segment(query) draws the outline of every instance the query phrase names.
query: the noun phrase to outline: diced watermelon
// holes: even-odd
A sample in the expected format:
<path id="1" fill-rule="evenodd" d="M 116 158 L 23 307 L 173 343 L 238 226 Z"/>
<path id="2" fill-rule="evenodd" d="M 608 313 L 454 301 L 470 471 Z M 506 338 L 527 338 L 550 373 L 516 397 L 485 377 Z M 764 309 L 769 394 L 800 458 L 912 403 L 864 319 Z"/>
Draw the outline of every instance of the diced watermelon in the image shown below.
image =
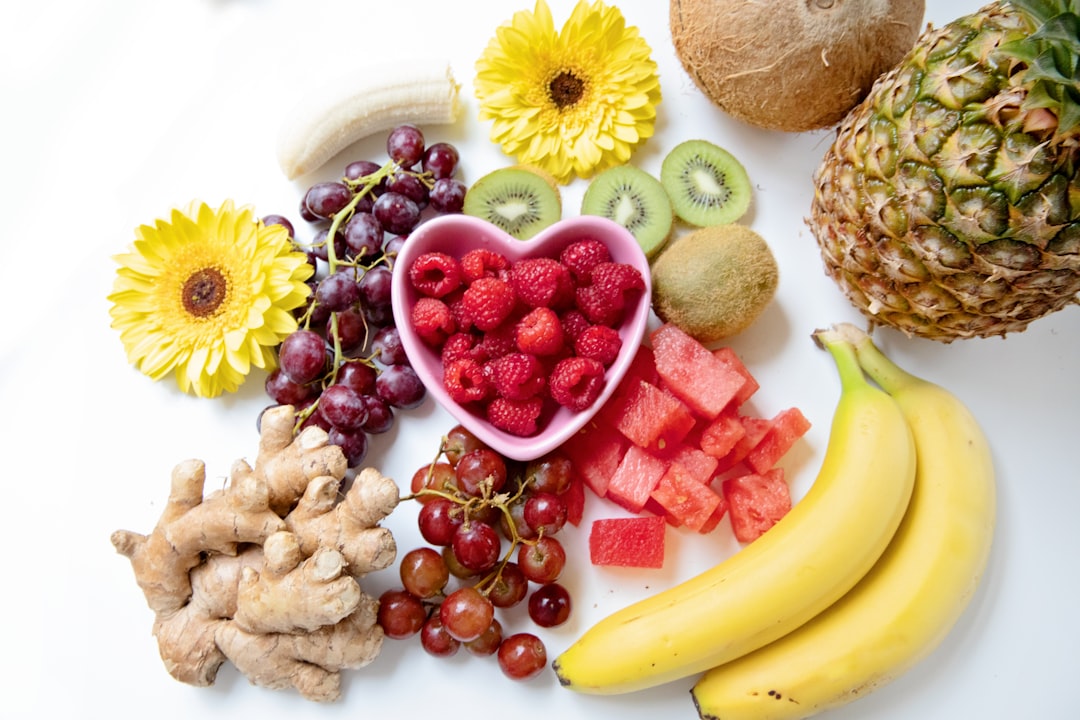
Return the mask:
<path id="1" fill-rule="evenodd" d="M 630 442 L 620 432 L 603 423 L 593 422 L 588 424 L 564 443 L 562 449 L 571 460 L 576 471 L 590 490 L 599 497 L 605 496 L 610 478 L 614 475 Z"/>
<path id="2" fill-rule="evenodd" d="M 591 563 L 598 566 L 614 566 L 657 569 L 663 567 L 665 543 L 666 522 L 662 516 L 639 516 L 638 517 L 598 519 L 592 522 L 589 539 Z"/>
<path id="3" fill-rule="evenodd" d="M 727 512 L 728 507 L 727 502 L 721 493 L 717 493 L 721 500 L 714 510 L 712 514 L 699 530 L 699 533 L 706 534 L 713 531 L 720 523 Z"/>
<path id="4" fill-rule="evenodd" d="M 760 384 L 748 369 L 732 348 L 725 346 L 713 350 L 713 354 L 727 365 L 737 372 L 744 378 L 745 382 L 743 386 L 733 399 L 732 406 L 736 408 L 744 403 L 760 388 Z"/>
<path id="5" fill-rule="evenodd" d="M 722 491 L 730 513 L 732 529 L 737 540 L 742 543 L 752 542 L 774 525 L 790 510 L 792 505 L 789 488 L 785 480 L 783 468 L 778 467 L 771 469 L 764 473 L 753 473 L 726 479 L 722 484 Z"/>
<path id="6" fill-rule="evenodd" d="M 698 482 L 680 463 L 672 463 L 650 496 L 663 508 L 666 513 L 674 518 L 678 524 L 698 532 L 707 522 L 723 499 L 708 486 Z"/>
<path id="7" fill-rule="evenodd" d="M 772 420 L 746 415 L 738 417 L 744 429 L 744 435 L 735 445 L 733 449 L 725 456 L 719 460 L 718 472 L 723 472 L 732 468 L 744 460 L 750 452 L 767 434 L 772 424 Z"/>
<path id="8" fill-rule="evenodd" d="M 619 394 L 612 397 L 602 410 L 604 420 L 609 422 L 634 444 L 653 452 L 662 453 L 668 448 L 681 442 L 694 426 L 696 421 L 694 415 L 686 405 L 671 393 L 647 382 L 639 380 L 624 388 Z"/>
<path id="9" fill-rule="evenodd" d="M 739 416 L 732 412 L 724 412 L 706 425 L 701 431 L 699 442 L 701 450 L 716 459 L 724 458 L 734 449 L 737 443 L 745 437 L 746 429 Z"/>
<path id="10" fill-rule="evenodd" d="M 671 464 L 680 464 L 686 473 L 696 481 L 703 484 L 708 484 L 712 479 L 718 466 L 718 460 L 698 448 L 686 445 L 680 445 L 669 455 Z"/>
<path id="11" fill-rule="evenodd" d="M 668 467 L 668 463 L 635 445 L 630 445 L 607 485 L 606 497 L 634 514 L 641 512 L 653 489 L 657 486 Z"/>
<path id="12" fill-rule="evenodd" d="M 657 386 L 660 381 L 660 377 L 656 369 L 654 353 L 650 347 L 642 344 L 638 348 L 623 378 L 623 383 L 635 380 L 642 380 Z"/>
<path id="13" fill-rule="evenodd" d="M 579 526 L 583 518 L 586 498 L 585 495 L 585 485 L 584 481 L 579 473 L 575 471 L 572 475 L 570 485 L 561 495 L 567 509 L 567 522 L 574 526 Z"/>
<path id="14" fill-rule="evenodd" d="M 740 373 L 733 369 L 687 333 L 671 323 L 666 323 L 657 328 L 650 336 L 657 370 L 665 386 L 699 415 L 709 419 L 715 418 L 741 392 L 746 381 Z"/>
<path id="15" fill-rule="evenodd" d="M 798 408 L 789 408 L 779 412 L 772 420 L 771 426 L 765 436 L 746 456 L 745 461 L 755 473 L 763 473 L 775 466 L 780 459 L 811 427 L 810 423 Z"/>

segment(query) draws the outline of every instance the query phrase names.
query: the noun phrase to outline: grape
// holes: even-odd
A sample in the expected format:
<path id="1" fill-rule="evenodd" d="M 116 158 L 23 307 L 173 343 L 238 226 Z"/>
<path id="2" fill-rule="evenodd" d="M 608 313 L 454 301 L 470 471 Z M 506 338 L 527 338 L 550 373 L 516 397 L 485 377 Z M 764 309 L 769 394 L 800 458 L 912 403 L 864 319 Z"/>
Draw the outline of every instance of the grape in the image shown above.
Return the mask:
<path id="1" fill-rule="evenodd" d="M 386 636 L 395 639 L 403 639 L 414 635 L 422 629 L 427 617 L 426 609 L 420 599 L 401 589 L 391 589 L 380 595 L 377 622 L 382 628 Z"/>
<path id="2" fill-rule="evenodd" d="M 451 592 L 441 603 L 439 612 L 442 625 L 451 636 L 463 642 L 467 642 L 479 638 L 490 625 L 494 617 L 494 607 L 488 599 L 473 586 L 465 586 Z"/>
<path id="3" fill-rule="evenodd" d="M 443 625 L 439 613 L 433 612 L 426 620 L 420 631 L 421 646 L 430 654 L 437 657 L 449 657 L 457 653 L 461 646 L 461 642 L 449 634 Z"/>
<path id="4" fill-rule="evenodd" d="M 303 199 L 303 204 L 311 214 L 319 218 L 329 219 L 346 207 L 353 196 L 352 191 L 344 184 L 340 182 L 320 182 L 310 187 L 306 192 Z"/>
<path id="5" fill-rule="evenodd" d="M 432 178 L 436 180 L 447 178 L 453 175 L 457 168 L 460 158 L 458 150 L 453 145 L 443 142 L 436 142 L 426 148 L 421 161 L 423 170 L 431 174 Z"/>
<path id="6" fill-rule="evenodd" d="M 340 384 L 333 384 L 324 390 L 320 399 L 320 409 L 324 417 L 335 427 L 345 431 L 360 430 L 367 419 L 367 406 L 361 399 L 360 395 L 350 388 Z"/>
<path id="7" fill-rule="evenodd" d="M 464 200 L 467 188 L 463 182 L 453 178 L 441 178 L 435 181 L 429 193 L 429 205 L 437 212 L 446 214 L 459 213 L 463 212 Z"/>
<path id="8" fill-rule="evenodd" d="M 361 295 L 361 302 L 366 306 L 374 308 L 388 308 L 391 304 L 391 289 L 392 271 L 387 267 L 380 265 L 368 269 L 358 282 Z"/>
<path id="9" fill-rule="evenodd" d="M 401 248 L 405 241 L 406 236 L 395 236 L 397 235 L 389 237 L 383 247 L 383 251 L 386 256 L 392 259 L 396 258 L 400 252 Z"/>
<path id="10" fill-rule="evenodd" d="M 329 228 L 323 228 L 318 231 L 313 238 L 311 245 L 313 255 L 317 258 L 324 261 L 329 261 L 329 256 L 328 239 Z M 335 234 L 334 249 L 335 258 L 339 260 L 345 257 L 347 251 L 347 247 L 344 236 L 339 229 Z"/>
<path id="11" fill-rule="evenodd" d="M 550 583 L 542 586 L 532 593 L 528 601 L 528 611 L 530 618 L 538 625 L 546 628 L 555 627 L 567 621 L 571 611 L 571 600 L 568 591 L 561 585 L 557 583 Z"/>
<path id="12" fill-rule="evenodd" d="M 293 224 L 286 217 L 276 214 L 272 214 L 262 217 L 262 223 L 267 226 L 278 225 L 285 227 L 290 238 L 295 238 L 295 232 Z"/>
<path id="13" fill-rule="evenodd" d="M 396 127 L 390 131 L 387 138 L 386 147 L 387 155 L 400 167 L 404 169 L 410 169 L 419 162 L 423 156 L 425 148 L 425 141 L 422 131 L 414 125 L 405 124 Z"/>
<path id="14" fill-rule="evenodd" d="M 366 432 L 372 434 L 381 434 L 387 432 L 393 427 L 394 415 L 392 408 L 386 401 L 374 394 L 362 395 L 368 407 L 368 420 L 363 427 Z"/>
<path id="15" fill-rule="evenodd" d="M 470 521 L 459 526 L 454 533 L 451 544 L 454 554 L 461 565 L 470 570 L 477 572 L 483 572 L 493 568 L 499 559 L 501 544 L 500 537 L 493 527 L 487 523 L 476 521 Z M 430 503 L 422 508 L 430 507 Z"/>
<path id="16" fill-rule="evenodd" d="M 387 191 L 403 195 L 412 200 L 421 211 L 429 204 L 429 188 L 416 175 L 405 172 L 397 172 L 387 182 Z"/>
<path id="17" fill-rule="evenodd" d="M 345 430 L 332 426 L 328 431 L 328 442 L 341 448 L 346 458 L 347 463 L 350 468 L 357 468 L 366 456 L 368 448 L 368 436 L 361 430 Z"/>
<path id="18" fill-rule="evenodd" d="M 375 258 L 381 253 L 385 237 L 384 229 L 371 213 L 360 212 L 353 215 L 341 230 L 346 245 L 353 258 Z"/>
<path id="19" fill-rule="evenodd" d="M 401 340 L 399 330 L 394 326 L 384 326 L 375 333 L 372 339 L 371 350 L 378 361 L 387 366 L 407 364 L 408 358 Z"/>
<path id="20" fill-rule="evenodd" d="M 499 574 L 488 589 L 488 597 L 492 604 L 499 608 L 509 608 L 515 606 L 525 598 L 528 591 L 529 581 L 515 562 L 507 562 L 501 568 Z"/>
<path id="21" fill-rule="evenodd" d="M 535 635 L 528 633 L 517 633 L 505 638 L 500 645 L 497 654 L 499 667 L 507 677 L 517 680 L 527 680 L 539 675 L 547 665 L 547 656 L 546 649 L 542 641 Z"/>
<path id="22" fill-rule="evenodd" d="M 559 451 L 554 451 L 526 463 L 525 476 L 533 492 L 545 492 L 557 495 L 562 494 L 570 487 L 572 480 L 573 467 L 570 459 Z"/>
<path id="23" fill-rule="evenodd" d="M 408 234 L 416 227 L 420 218 L 420 209 L 417 203 L 401 193 L 387 191 L 378 197 L 373 204 L 372 213 L 386 231 L 398 235 Z"/>
<path id="24" fill-rule="evenodd" d="M 478 448 L 462 456 L 455 467 L 455 474 L 458 488 L 467 495 L 480 498 L 486 486 L 488 495 L 500 492 L 506 484 L 507 474 L 506 464 L 501 455 L 488 448 Z"/>
<path id="25" fill-rule="evenodd" d="M 376 390 L 379 396 L 394 408 L 410 409 L 419 406 L 423 401 L 426 395 L 426 389 L 413 368 L 407 365 L 392 365 L 381 372 L 376 381 Z"/>
<path id="26" fill-rule="evenodd" d="M 453 468 L 448 462 L 437 462 L 432 464 L 420 467 L 413 475 L 411 481 L 411 492 L 415 494 L 425 489 L 435 490 L 448 493 L 452 491 L 456 480 Z M 418 495 L 418 502 L 425 503 L 437 496 L 431 495 Z"/>
<path id="27" fill-rule="evenodd" d="M 496 653 L 503 637 L 502 632 L 502 627 L 498 620 L 493 618 L 491 624 L 479 637 L 465 643 L 464 645 L 467 651 L 476 656 L 489 656 Z"/>
<path id="28" fill-rule="evenodd" d="M 402 559 L 399 569 L 399 575 L 406 590 L 413 595 L 422 599 L 433 597 L 445 587 L 449 579 L 449 571 L 440 553 L 429 547 L 421 547 L 409 551 Z"/>
<path id="29" fill-rule="evenodd" d="M 564 547 L 556 538 L 549 536 L 540 536 L 534 541 L 520 545 L 518 553 L 517 562 L 524 575 L 530 580 L 537 583 L 550 583 L 559 577 L 566 563 L 566 555 Z"/>
<path id="30" fill-rule="evenodd" d="M 315 386 L 297 383 L 288 377 L 279 367 L 269 374 L 265 382 L 265 389 L 268 396 L 279 404 L 297 406 L 306 400 L 311 399 L 316 393 Z"/>
<path id="31" fill-rule="evenodd" d="M 454 553 L 451 546 L 445 546 L 442 550 L 443 559 L 452 575 L 457 578 L 465 580 L 471 579 L 477 576 L 478 572 L 462 565 Z"/>
<path id="32" fill-rule="evenodd" d="M 515 538 L 530 540 L 537 537 L 537 532 L 531 528 L 524 518 L 524 500 L 520 499 L 510 504 L 508 508 L 508 514 L 504 513 L 500 519 L 500 529 L 507 538 Z"/>
<path id="33" fill-rule="evenodd" d="M 282 371 L 295 383 L 304 384 L 311 382 L 320 377 L 325 370 L 326 344 L 322 336 L 312 330 L 298 330 L 288 335 L 279 347 L 279 360 Z"/>
<path id="34" fill-rule="evenodd" d="M 419 511 L 417 520 L 419 530 L 425 541 L 432 545 L 441 546 L 447 546 L 451 545 L 459 527 L 464 523 L 461 512 L 457 510 L 457 504 L 452 500 L 437 497 L 422 505 Z"/>
<path id="35" fill-rule="evenodd" d="M 560 496 L 546 492 L 534 492 L 526 500 L 524 504 L 523 518 L 529 527 L 540 533 L 551 535 L 558 532 L 566 523 L 568 510 L 566 504 Z"/>
<path id="36" fill-rule="evenodd" d="M 348 180 L 355 181 L 363 177 L 376 173 L 381 168 L 378 164 L 372 161 L 366 160 L 359 160 L 349 163 L 344 170 L 344 175 Z"/>
<path id="37" fill-rule="evenodd" d="M 304 221 L 311 222 L 318 222 L 321 218 L 312 213 L 308 208 L 303 199 L 301 199 L 298 210 L 299 214 Z"/>
<path id="38" fill-rule="evenodd" d="M 444 454 L 448 462 L 452 465 L 456 465 L 459 459 L 466 453 L 476 448 L 487 447 L 473 433 L 461 424 L 457 424 L 447 432 L 443 449 Z"/>
<path id="39" fill-rule="evenodd" d="M 353 268 L 346 267 L 329 275 L 321 280 L 316 290 L 316 301 L 332 312 L 339 312 L 345 310 L 359 301 L 360 293 Z"/>
<path id="40" fill-rule="evenodd" d="M 335 382 L 350 388 L 360 395 L 368 395 L 374 392 L 376 378 L 377 374 L 374 368 L 362 361 L 350 361 L 342 365 L 338 370 Z M 370 417 L 371 404 L 367 403 L 367 409 Z"/>
<path id="41" fill-rule="evenodd" d="M 354 308 L 350 307 L 336 313 L 336 336 L 342 352 L 348 354 L 359 349 L 364 345 L 367 335 L 367 323 L 362 313 Z M 327 336 L 331 341 L 335 335 L 331 334 L 330 324 L 327 324 Z"/>

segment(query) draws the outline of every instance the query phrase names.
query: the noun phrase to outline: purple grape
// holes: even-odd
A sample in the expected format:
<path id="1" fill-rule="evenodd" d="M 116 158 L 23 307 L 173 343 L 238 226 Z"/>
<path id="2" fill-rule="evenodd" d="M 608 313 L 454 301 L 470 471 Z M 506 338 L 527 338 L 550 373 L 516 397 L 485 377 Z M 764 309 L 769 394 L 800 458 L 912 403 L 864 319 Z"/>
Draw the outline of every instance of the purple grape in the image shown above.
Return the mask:
<path id="1" fill-rule="evenodd" d="M 319 408 L 323 416 L 332 426 L 345 431 L 352 431 L 360 429 L 367 420 L 367 406 L 358 393 L 346 386 L 338 384 L 332 384 L 324 390 L 319 400 Z"/>
<path id="2" fill-rule="evenodd" d="M 379 170 L 380 166 L 373 161 L 365 160 L 360 160 L 349 163 L 345 168 L 344 173 L 344 177 L 351 181 L 356 181 L 363 177 L 373 174 Z"/>
<path id="3" fill-rule="evenodd" d="M 393 408 L 384 400 L 376 394 L 368 394 L 361 396 L 367 406 L 368 418 L 363 427 L 364 431 L 371 434 L 382 434 L 393 428 L 394 416 Z"/>
<path id="4" fill-rule="evenodd" d="M 344 240 L 352 256 L 358 258 L 375 258 L 381 253 L 385 237 L 384 229 L 375 217 L 369 213 L 356 213 L 345 225 L 343 229 Z"/>
<path id="5" fill-rule="evenodd" d="M 295 238 L 295 232 L 293 224 L 288 219 L 283 216 L 275 214 L 263 216 L 262 223 L 267 226 L 276 225 L 281 225 L 287 230 L 290 238 Z"/>
<path id="6" fill-rule="evenodd" d="M 372 213 L 386 231 L 398 235 L 406 234 L 412 231 L 418 223 L 420 218 L 420 208 L 414 201 L 399 193 L 388 191 L 377 198 L 372 209 Z"/>
<path id="7" fill-rule="evenodd" d="M 415 126 L 406 124 L 394 128 L 387 137 L 386 148 L 388 156 L 401 168 L 408 169 L 416 165 L 423 156 L 425 148 L 425 139 L 420 129 Z"/>
<path id="8" fill-rule="evenodd" d="M 434 180 L 451 177 L 456 170 L 460 158 L 456 147 L 448 143 L 440 142 L 433 144 L 426 149 L 422 159 L 422 169 L 430 174 Z"/>
<path id="9" fill-rule="evenodd" d="M 342 352 L 347 354 L 361 348 L 365 342 L 367 333 L 367 323 L 362 313 L 352 307 L 336 313 L 336 336 Z M 331 325 L 327 323 L 327 336 L 330 341 L 334 340 L 331 334 Z"/>
<path id="10" fill-rule="evenodd" d="M 441 178 L 436 180 L 429 194 L 430 206 L 439 213 L 462 213 L 467 187 L 463 182 L 454 178 Z"/>
<path id="11" fill-rule="evenodd" d="M 352 468 L 359 467 L 367 453 L 368 445 L 368 438 L 366 433 L 361 430 L 346 431 L 333 426 L 328 432 L 328 442 L 341 448 L 346 458 L 348 466 Z"/>
<path id="12" fill-rule="evenodd" d="M 376 381 L 376 390 L 379 396 L 393 407 L 408 409 L 419 406 L 423 401 L 426 395 L 426 389 L 413 368 L 409 365 L 397 364 L 385 368 L 379 375 Z"/>
<path id="13" fill-rule="evenodd" d="M 304 195 L 303 204 L 316 217 L 329 219 L 346 206 L 352 198 L 353 193 L 347 186 L 340 182 L 320 182 L 310 187 Z"/>
<path id="14" fill-rule="evenodd" d="M 392 271 L 384 265 L 378 265 L 367 270 L 358 282 L 361 302 L 366 306 L 373 308 L 383 308 L 391 304 Z"/>
<path id="15" fill-rule="evenodd" d="M 329 231 L 329 228 L 324 228 L 319 230 L 313 238 L 311 244 L 312 253 L 319 259 L 325 261 L 329 261 L 329 249 L 327 240 Z M 344 236 L 340 230 L 335 234 L 334 251 L 335 259 L 339 260 L 344 258 L 348 247 Z"/>
<path id="16" fill-rule="evenodd" d="M 397 328 L 391 324 L 380 328 L 373 336 L 371 346 L 372 353 L 375 359 L 386 366 L 403 365 L 408 364 L 408 359 Z"/>
<path id="17" fill-rule="evenodd" d="M 355 304 L 360 299 L 360 289 L 356 282 L 354 269 L 349 266 L 331 274 L 320 281 L 316 290 L 316 300 L 319 304 L 333 312 L 341 312 Z"/>
<path id="18" fill-rule="evenodd" d="M 383 252 L 388 258 L 395 259 L 399 254 L 402 246 L 407 238 L 408 237 L 404 235 L 403 235 L 389 237 L 383 247 Z"/>
<path id="19" fill-rule="evenodd" d="M 387 185 L 387 191 L 401 194 L 415 202 L 421 211 L 429 204 L 429 189 L 416 175 L 404 172 L 398 172 L 392 177 Z"/>
<path id="20" fill-rule="evenodd" d="M 279 348 L 280 369 L 295 383 L 306 384 L 318 379 L 324 372 L 326 361 L 326 343 L 322 336 L 312 330 L 297 330 L 286 337 Z"/>
<path id="21" fill-rule="evenodd" d="M 360 361 L 354 361 L 343 364 L 339 369 L 336 376 L 335 383 L 349 387 L 361 395 L 372 395 L 375 391 L 375 384 L 377 372 L 372 366 Z"/>
<path id="22" fill-rule="evenodd" d="M 316 392 L 314 385 L 296 383 L 284 372 L 279 367 L 268 375 L 265 384 L 265 391 L 270 398 L 280 405 L 291 405 L 295 407 L 314 396 Z"/>

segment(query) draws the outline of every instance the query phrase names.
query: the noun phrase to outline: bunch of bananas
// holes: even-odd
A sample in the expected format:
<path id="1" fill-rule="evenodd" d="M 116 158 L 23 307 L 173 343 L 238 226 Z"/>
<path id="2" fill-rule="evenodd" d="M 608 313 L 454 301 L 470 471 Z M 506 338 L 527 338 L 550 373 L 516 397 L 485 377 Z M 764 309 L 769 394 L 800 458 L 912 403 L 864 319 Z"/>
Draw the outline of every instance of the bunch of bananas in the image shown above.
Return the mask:
<path id="1" fill-rule="evenodd" d="M 554 661 L 562 685 L 588 693 L 624 693 L 704 672 L 691 691 L 700 717 L 745 720 L 806 718 L 862 696 L 896 678 L 933 650 L 951 629 L 973 595 L 987 562 L 995 525 L 994 471 L 986 438 L 968 409 L 947 390 L 907 373 L 882 354 L 869 336 L 849 324 L 815 332 L 815 340 L 831 353 L 841 377 L 841 392 L 821 470 L 812 488 L 787 516 L 755 542 L 698 576 L 604 618 Z"/>

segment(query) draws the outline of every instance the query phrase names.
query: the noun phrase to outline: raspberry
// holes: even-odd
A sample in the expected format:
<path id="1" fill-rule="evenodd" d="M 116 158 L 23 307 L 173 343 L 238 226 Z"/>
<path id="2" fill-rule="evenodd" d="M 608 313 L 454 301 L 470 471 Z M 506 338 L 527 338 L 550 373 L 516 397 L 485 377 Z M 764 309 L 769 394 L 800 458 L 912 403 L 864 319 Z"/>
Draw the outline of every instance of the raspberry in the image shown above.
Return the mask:
<path id="1" fill-rule="evenodd" d="M 524 400 L 541 394 L 546 387 L 546 379 L 544 367 L 536 356 L 525 353 L 512 352 L 487 362 L 485 370 L 497 396 L 513 400 Z"/>
<path id="2" fill-rule="evenodd" d="M 482 335 L 474 350 L 475 357 L 482 362 L 503 356 L 518 349 L 514 338 L 515 329 L 513 324 L 506 323 L 486 332 Z"/>
<path id="3" fill-rule="evenodd" d="M 625 263 L 605 262 L 596 265 L 589 274 L 589 284 L 602 286 L 623 294 L 631 292 L 644 290 L 644 280 L 639 270 L 633 266 Z"/>
<path id="4" fill-rule="evenodd" d="M 573 303 L 574 280 L 567 268 L 557 260 L 545 257 L 522 259 L 511 266 L 509 274 L 510 281 L 522 302 L 531 307 L 548 307 L 558 309 L 570 307 Z"/>
<path id="5" fill-rule="evenodd" d="M 571 342 L 575 342 L 577 338 L 586 328 L 591 327 L 591 324 L 586 316 L 578 309 L 571 309 L 563 314 L 560 318 L 565 338 Z"/>
<path id="6" fill-rule="evenodd" d="M 465 253 L 462 257 L 460 263 L 463 276 L 466 282 L 471 282 L 482 277 L 493 277 L 505 279 L 507 271 L 510 267 L 510 262 L 505 256 L 489 248 L 476 248 Z"/>
<path id="7" fill-rule="evenodd" d="M 557 354 L 564 346 L 564 336 L 561 323 L 555 311 L 546 307 L 536 307 L 519 320 L 515 328 L 515 339 L 517 347 L 523 352 L 543 356 Z"/>
<path id="8" fill-rule="evenodd" d="M 603 389 L 605 372 L 601 363 L 594 359 L 574 356 L 561 360 L 553 369 L 548 380 L 550 396 L 558 403 L 574 411 L 586 410 L 597 398 Z"/>
<path id="9" fill-rule="evenodd" d="M 599 240 L 589 238 L 574 242 L 563 250 L 559 258 L 563 265 L 567 267 L 581 285 L 587 279 L 590 272 L 598 263 L 611 261 L 611 256 L 606 246 Z"/>
<path id="10" fill-rule="evenodd" d="M 429 252 L 420 255 L 413 262 L 408 271 L 408 276 L 412 284 L 421 294 L 431 297 L 442 297 L 456 289 L 462 284 L 462 278 L 461 267 L 457 260 L 447 254 L 439 252 Z"/>
<path id="11" fill-rule="evenodd" d="M 609 262 L 597 264 L 589 274 L 589 285 L 577 288 L 575 298 L 577 306 L 591 323 L 610 326 L 618 325 L 622 320 L 628 297 L 637 292 L 643 291 L 645 286 L 641 273 L 631 264 Z"/>
<path id="12" fill-rule="evenodd" d="M 618 301 L 620 297 L 599 286 L 586 286 L 577 288 L 576 293 L 576 305 L 591 324 L 615 327 L 621 322 L 624 314 L 624 309 Z"/>
<path id="13" fill-rule="evenodd" d="M 444 365 L 443 381 L 444 387 L 451 399 L 460 404 L 480 402 L 487 398 L 492 386 L 485 373 L 483 366 L 472 358 L 461 358 Z"/>
<path id="14" fill-rule="evenodd" d="M 574 351 L 576 355 L 597 360 L 606 368 L 614 362 L 622 346 L 622 341 L 620 335 L 614 328 L 603 325 L 592 325 L 581 332 L 574 341 Z"/>
<path id="15" fill-rule="evenodd" d="M 538 421 L 543 408 L 543 400 L 539 397 L 535 397 L 525 400 L 511 400 L 506 398 L 496 397 L 488 404 L 486 412 L 488 421 L 496 428 L 515 436 L 524 437 L 531 436 L 537 432 L 539 425 Z"/>
<path id="16" fill-rule="evenodd" d="M 462 306 L 475 327 L 482 331 L 488 331 L 497 327 L 505 321 L 515 309 L 517 299 L 513 289 L 509 282 L 500 279 L 483 277 L 473 281 L 464 292 L 462 299 Z"/>
<path id="17" fill-rule="evenodd" d="M 411 323 L 418 336 L 431 346 L 438 347 L 457 329 L 449 307 L 441 300 L 431 297 L 420 297 L 414 304 L 411 311 Z"/>
<path id="18" fill-rule="evenodd" d="M 448 306 L 454 319 L 456 327 L 460 330 L 467 330 L 472 326 L 472 322 L 465 308 L 462 300 L 463 298 L 465 287 L 463 286 L 441 298 Z"/>
<path id="19" fill-rule="evenodd" d="M 441 350 L 441 361 L 445 365 L 464 357 L 473 357 L 473 349 L 477 343 L 477 338 L 469 332 L 458 331 L 450 335 L 442 345 Z"/>

